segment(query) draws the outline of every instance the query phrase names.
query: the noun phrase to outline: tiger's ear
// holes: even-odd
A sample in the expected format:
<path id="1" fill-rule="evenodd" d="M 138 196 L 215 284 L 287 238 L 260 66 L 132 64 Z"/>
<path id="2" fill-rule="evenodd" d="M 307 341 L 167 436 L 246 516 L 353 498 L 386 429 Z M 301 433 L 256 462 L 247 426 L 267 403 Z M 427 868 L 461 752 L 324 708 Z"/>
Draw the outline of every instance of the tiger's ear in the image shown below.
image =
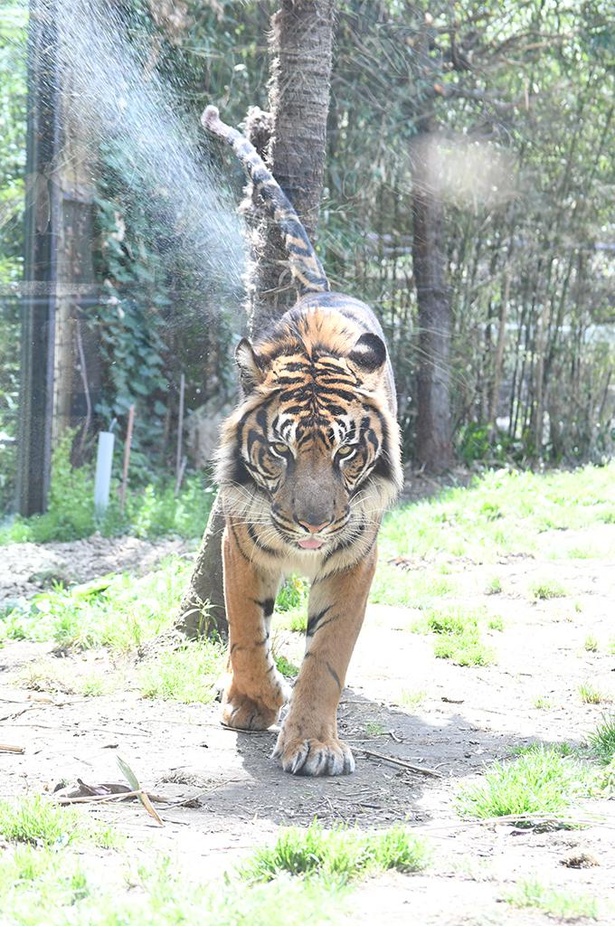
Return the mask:
<path id="1" fill-rule="evenodd" d="M 253 391 L 264 379 L 264 373 L 259 359 L 250 342 L 244 337 L 237 346 L 235 353 L 235 358 L 239 369 L 241 386 L 246 395 Z"/>
<path id="2" fill-rule="evenodd" d="M 386 347 L 382 339 L 376 334 L 368 332 L 360 336 L 347 358 L 357 370 L 357 372 L 364 374 L 373 374 L 381 371 L 385 364 L 387 357 L 387 352 Z"/>

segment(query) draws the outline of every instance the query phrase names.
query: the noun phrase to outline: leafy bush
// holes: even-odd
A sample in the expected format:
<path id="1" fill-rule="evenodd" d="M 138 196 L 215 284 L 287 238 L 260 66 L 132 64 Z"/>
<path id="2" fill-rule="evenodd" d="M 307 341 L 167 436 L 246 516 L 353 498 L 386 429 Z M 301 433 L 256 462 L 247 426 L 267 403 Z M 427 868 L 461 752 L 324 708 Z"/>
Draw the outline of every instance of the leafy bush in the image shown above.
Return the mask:
<path id="1" fill-rule="evenodd" d="M 89 464 L 76 468 L 71 462 L 72 432 L 67 432 L 57 446 L 52 459 L 52 476 L 49 497 L 49 507 L 46 513 L 26 518 L 17 517 L 11 525 L 0 530 L 0 543 L 27 541 L 37 543 L 52 541 L 68 541 L 90 536 L 97 530 L 106 537 L 127 532 L 144 539 L 173 534 L 189 538 L 199 537 L 203 532 L 214 497 L 214 487 L 200 474 L 189 475 L 179 493 L 175 491 L 174 481 L 160 479 L 135 492 L 129 491 L 123 509 L 119 500 L 119 479 L 113 480 L 109 508 L 102 519 L 97 517 L 94 506 L 94 466 Z"/>

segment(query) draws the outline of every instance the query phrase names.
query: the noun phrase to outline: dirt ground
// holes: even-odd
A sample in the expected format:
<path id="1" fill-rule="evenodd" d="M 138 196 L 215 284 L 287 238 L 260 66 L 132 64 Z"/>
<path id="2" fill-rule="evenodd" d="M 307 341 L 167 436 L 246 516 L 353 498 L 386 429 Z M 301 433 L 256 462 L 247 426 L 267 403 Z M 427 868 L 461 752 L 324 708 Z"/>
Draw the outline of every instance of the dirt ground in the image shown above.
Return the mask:
<path id="1" fill-rule="evenodd" d="M 51 694 L 27 689 L 28 666 L 62 661 L 67 674 L 83 675 L 106 666 L 103 652 L 54 657 L 51 646 L 14 641 L 0 649 L 0 741 L 24 747 L 24 754 L 0 753 L 0 793 L 3 798 L 55 787 L 59 782 L 119 782 L 116 753 L 129 762 L 145 787 L 177 801 L 199 796 L 195 807 L 158 805 L 165 826 L 157 826 L 138 804 L 90 807 L 91 816 L 111 822 L 127 835 L 137 857 L 147 861 L 155 851 L 166 851 L 188 871 L 208 880 L 233 867 L 257 845 L 272 843 L 279 825 L 307 825 L 316 817 L 324 826 L 338 822 L 380 828 L 402 821 L 424 836 L 431 848 L 431 866 L 419 875 L 387 875 L 361 885 L 354 893 L 354 913 L 341 924 L 547 924 L 555 919 L 535 909 L 515 909 L 502 900 L 520 881 L 534 879 L 572 895 L 589 895 L 600 900 L 600 923 L 615 923 L 615 802 L 606 798 L 587 801 L 574 812 L 586 825 L 574 830 L 545 827 L 521 829 L 507 822 L 470 823 L 457 816 L 454 802 L 461 783 L 471 781 L 489 762 L 509 756 L 511 748 L 533 742 L 581 742 L 611 707 L 603 699 L 614 697 L 614 643 L 615 562 L 606 560 L 511 557 L 491 565 L 450 559 L 450 572 L 463 587 L 463 602 L 485 606 L 503 618 L 504 630 L 488 632 L 498 660 L 493 666 L 464 668 L 434 658 L 431 639 L 409 632 L 413 610 L 372 605 L 353 658 L 340 709 L 340 731 L 356 752 L 357 772 L 349 777 L 313 780 L 286 775 L 269 759 L 276 733 L 242 734 L 221 728 L 218 706 L 187 705 L 140 699 L 126 664 L 126 687 L 110 695 L 86 698 L 60 692 Z M 131 539 L 93 539 L 72 544 L 16 545 L 0 551 L 0 604 L 28 597 L 53 575 L 81 581 L 117 569 L 150 569 L 165 552 L 192 552 L 179 542 L 151 544 Z M 534 601 L 527 590 L 533 579 L 548 576 L 563 581 L 571 592 L 566 598 Z M 604 537 L 567 532 L 570 548 L 601 543 L 612 552 L 614 526 L 604 526 Z M 585 705 L 578 691 L 587 682 L 604 695 L 601 705 Z M 502 580 L 502 593 L 488 596 L 485 590 L 494 573 Z M 545 556 L 561 539 L 544 534 Z M 590 634 L 599 643 L 596 653 L 583 645 Z M 301 647 L 279 634 L 277 647 Z M 407 570 L 422 569 L 418 562 L 405 564 Z"/>

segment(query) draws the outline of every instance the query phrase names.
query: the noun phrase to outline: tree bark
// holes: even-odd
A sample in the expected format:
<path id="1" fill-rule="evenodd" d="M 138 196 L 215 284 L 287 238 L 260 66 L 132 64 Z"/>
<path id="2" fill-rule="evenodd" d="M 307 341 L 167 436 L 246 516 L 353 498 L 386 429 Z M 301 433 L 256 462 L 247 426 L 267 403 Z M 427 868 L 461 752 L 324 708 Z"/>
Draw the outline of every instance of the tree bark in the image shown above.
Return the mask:
<path id="1" fill-rule="evenodd" d="M 95 292 L 92 255 L 94 194 L 90 131 L 75 109 L 74 74 L 64 52 L 71 36 L 66 34 L 66 11 L 53 0 L 32 0 L 30 7 L 28 139 L 27 163 L 25 293 L 22 317 L 22 389 L 20 405 L 20 425 L 19 506 L 21 515 L 31 515 L 46 510 L 51 468 L 51 451 L 67 428 L 90 419 L 83 412 L 85 394 L 96 386 L 96 358 L 88 350 L 89 340 L 81 338 L 81 358 L 78 354 L 79 307 Z"/>
<path id="2" fill-rule="evenodd" d="M 210 637 L 218 636 L 227 640 L 228 632 L 224 599 L 222 556 L 221 544 L 225 521 L 219 499 L 215 499 L 188 585 L 181 600 L 178 617 L 175 625 L 176 629 L 190 638 L 205 636 Z"/>
<path id="3" fill-rule="evenodd" d="M 51 463 L 51 429 L 53 405 L 53 373 L 56 305 L 56 266 L 58 215 L 57 186 L 53 175 L 59 137 L 59 79 L 57 63 L 58 36 L 56 4 L 51 0 L 33 0 L 30 12 L 28 50 L 28 114 L 26 168 L 25 237 L 25 291 L 21 316 L 21 375 L 19 409 L 18 497 L 20 514 L 26 517 L 44 512 L 47 508 Z"/>
<path id="4" fill-rule="evenodd" d="M 332 55 L 334 0 L 283 0 L 280 10 L 273 15 L 270 47 L 271 61 L 269 92 L 271 119 L 268 144 L 261 154 L 297 212 L 310 238 L 314 241 L 324 177 L 327 121 L 329 106 Z M 282 238 L 275 223 L 263 215 L 255 232 L 255 259 L 251 272 L 249 309 L 251 333 L 255 334 L 266 328 L 295 301 L 297 295 L 291 277 Z M 257 140 L 251 137 L 259 151 Z"/>
<path id="5" fill-rule="evenodd" d="M 324 176 L 325 146 L 330 87 L 333 29 L 333 0 L 283 0 L 281 9 L 273 16 L 271 77 L 269 92 L 273 121 L 268 156 L 268 166 L 290 199 L 311 236 L 315 232 Z M 190 637 L 215 634 L 226 638 L 228 631 L 224 602 L 221 543 L 224 526 L 224 516 L 217 498 L 210 517 L 188 586 L 181 602 L 176 628 Z M 283 313 L 295 297 L 282 240 L 274 223 L 263 219 L 258 235 L 248 292 L 251 334 L 258 334 Z"/>
<path id="6" fill-rule="evenodd" d="M 436 178 L 430 176 L 430 153 L 434 139 L 431 132 L 424 130 L 414 148 L 412 208 L 413 212 L 413 264 L 418 306 L 419 350 L 417 390 L 417 412 L 415 458 L 419 466 L 432 473 L 443 472 L 453 464 L 453 456 L 450 397 L 451 389 L 451 356 L 452 313 L 449 290 L 446 280 L 446 257 L 444 249 L 444 212 Z"/>
<path id="7" fill-rule="evenodd" d="M 54 397 L 52 443 L 54 447 L 67 429 L 79 424 L 85 429 L 90 425 L 89 416 L 84 413 L 86 389 L 96 394 L 100 384 L 100 363 L 91 338 L 83 337 L 83 313 L 79 306 L 88 304 L 95 292 L 92 252 L 94 239 L 93 216 L 94 189 L 91 147 L 87 132 L 79 119 L 72 118 L 70 105 L 72 88 L 69 74 L 65 74 L 61 98 L 62 128 L 62 147 L 58 157 L 56 180 L 59 188 L 60 210 L 56 263 L 57 287 L 55 346 Z M 79 353 L 79 337 L 81 337 L 81 357 Z"/>

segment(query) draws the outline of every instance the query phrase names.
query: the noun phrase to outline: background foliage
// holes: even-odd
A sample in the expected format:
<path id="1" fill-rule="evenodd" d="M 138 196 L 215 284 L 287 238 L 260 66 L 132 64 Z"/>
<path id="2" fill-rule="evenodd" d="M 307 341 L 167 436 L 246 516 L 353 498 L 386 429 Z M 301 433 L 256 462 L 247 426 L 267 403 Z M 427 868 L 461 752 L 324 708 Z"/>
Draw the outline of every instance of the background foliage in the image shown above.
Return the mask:
<path id="1" fill-rule="evenodd" d="M 3 9 L 0 19 L 0 79 L 2 88 L 0 94 L 0 513 L 11 493 L 15 468 L 15 446 L 18 394 L 19 342 L 19 303 L 12 291 L 12 285 L 21 277 L 23 248 L 23 207 L 25 176 L 25 135 L 26 79 L 24 63 L 26 28 L 26 16 L 23 8 L 16 5 Z"/>
<path id="2" fill-rule="evenodd" d="M 458 455 L 463 462 L 567 463 L 605 460 L 613 451 L 613 227 L 609 212 L 613 189 L 613 29 L 606 3 L 544 0 L 412 3 L 401 0 L 339 0 L 327 161 L 327 182 L 317 245 L 335 285 L 373 304 L 381 315 L 396 366 L 405 449 L 412 457 L 418 340 L 411 248 L 412 145 L 426 119 L 438 141 L 431 160 L 446 213 L 446 250 L 453 311 L 453 413 Z M 180 375 L 186 376 L 188 411 L 210 396 L 233 395 L 232 344 L 243 323 L 232 307 L 242 299 L 236 289 L 222 298 L 209 282 L 207 253 L 198 272 L 169 213 L 168 190 L 146 188 L 137 172 L 127 179 L 125 141 L 120 134 L 103 139 L 96 153 L 96 271 L 102 298 L 87 320 L 99 347 L 102 377 L 91 434 L 117 417 L 122 433 L 130 404 L 139 405 L 135 463 L 142 478 L 173 465 Z M 198 132 L 198 118 L 206 102 L 216 102 L 229 122 L 239 124 L 250 105 L 267 106 L 267 36 L 273 3 L 121 0 L 120 6 L 144 81 L 155 72 L 171 106 L 185 118 L 188 133 Z M 16 3 L 3 12 L 1 37 L 0 228 L 0 433 L 14 439 L 18 359 L 17 303 L 6 294 L 21 274 L 26 60 L 24 4 Z M 221 160 L 236 202 L 243 182 L 229 156 L 201 141 L 202 165 Z M 9 505 L 12 491 L 10 441 L 0 445 L 2 470 L 1 505 Z M 427 27 L 429 42 L 424 55 L 418 44 Z"/>

